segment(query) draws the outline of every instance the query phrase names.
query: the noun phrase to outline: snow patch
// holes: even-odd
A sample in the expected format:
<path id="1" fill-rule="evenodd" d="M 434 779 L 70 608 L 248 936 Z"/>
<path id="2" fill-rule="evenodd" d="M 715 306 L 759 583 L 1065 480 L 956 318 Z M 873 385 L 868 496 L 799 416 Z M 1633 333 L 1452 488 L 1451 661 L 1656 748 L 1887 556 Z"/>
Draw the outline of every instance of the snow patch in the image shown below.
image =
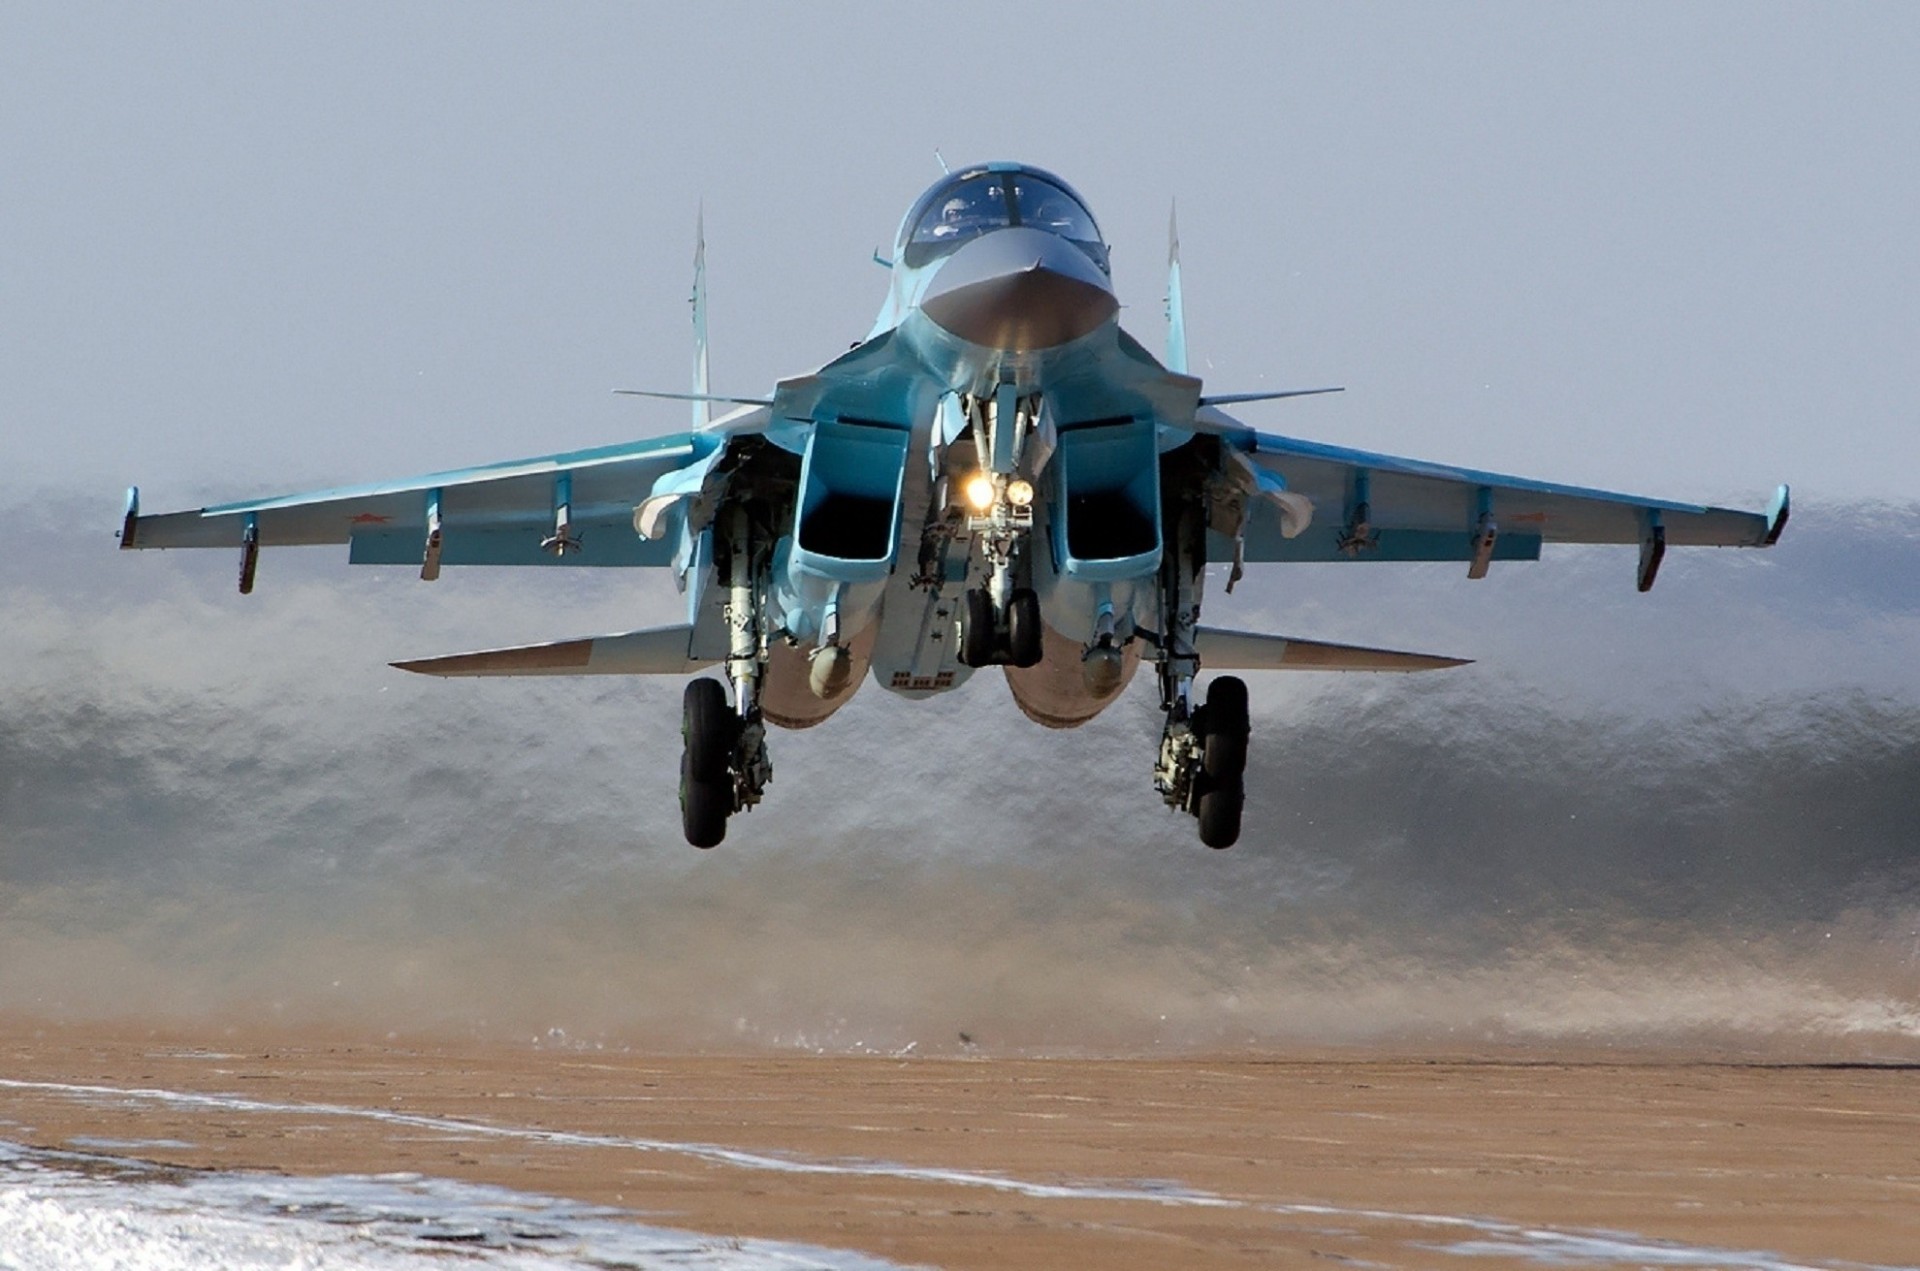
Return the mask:
<path id="1" fill-rule="evenodd" d="M 901 1265 L 855 1252 L 783 1242 L 719 1237 L 634 1223 L 621 1211 L 496 1187 L 412 1175 L 292 1177 L 183 1170 L 113 1157 L 35 1149 L 0 1142 L 0 1271 L 265 1271 L 447 1271 L 452 1266 L 523 1271 L 620 1267 L 641 1271 L 898 1271 Z"/>

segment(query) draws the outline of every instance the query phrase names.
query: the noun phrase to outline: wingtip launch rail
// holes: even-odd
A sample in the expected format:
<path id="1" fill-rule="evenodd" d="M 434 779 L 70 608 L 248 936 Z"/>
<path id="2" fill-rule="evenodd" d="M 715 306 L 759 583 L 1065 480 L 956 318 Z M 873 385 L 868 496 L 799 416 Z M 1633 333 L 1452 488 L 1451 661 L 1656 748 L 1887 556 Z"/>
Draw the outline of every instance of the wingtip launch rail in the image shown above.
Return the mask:
<path id="1" fill-rule="evenodd" d="M 1221 407 L 1341 391 L 1336 387 L 1208 394 L 1190 373 L 1177 219 L 1169 209 L 1165 359 L 1157 359 L 1119 325 L 1105 242 L 1084 202 L 1059 178 L 1025 165 L 993 163 L 948 171 L 909 211 L 888 257 L 888 296 L 870 335 L 824 365 L 755 397 L 714 394 L 708 378 L 704 207 L 696 220 L 691 391 L 615 390 L 691 404 L 691 431 L 394 481 L 147 516 L 129 488 L 119 535 L 121 549 L 219 548 L 240 553 L 239 590 L 252 591 L 262 548 L 345 543 L 350 563 L 407 566 L 428 582 L 459 565 L 668 568 L 685 596 L 685 623 L 609 635 L 406 660 L 396 668 L 433 676 L 694 674 L 683 703 L 682 821 L 689 842 L 709 848 L 723 839 L 730 816 L 759 804 L 772 777 L 767 727 L 809 727 L 839 710 L 867 677 L 911 700 L 939 695 L 996 666 L 1023 713 L 1049 727 L 1077 727 L 1111 704 L 1142 665 L 1151 666 L 1165 723 L 1152 779 L 1166 805 L 1196 818 L 1202 842 L 1224 848 L 1240 836 L 1250 716 L 1246 682 L 1225 674 L 1197 687 L 1200 670 L 1420 672 L 1464 665 L 1465 659 L 1200 626 L 1206 564 L 1231 562 L 1227 591 L 1250 566 L 1271 563 L 1453 562 L 1476 580 L 1553 542 L 1637 545 L 1636 587 L 1651 589 L 1670 547 L 1773 545 L 1791 514 L 1787 486 L 1759 513 L 1551 483 L 1259 432 Z"/>

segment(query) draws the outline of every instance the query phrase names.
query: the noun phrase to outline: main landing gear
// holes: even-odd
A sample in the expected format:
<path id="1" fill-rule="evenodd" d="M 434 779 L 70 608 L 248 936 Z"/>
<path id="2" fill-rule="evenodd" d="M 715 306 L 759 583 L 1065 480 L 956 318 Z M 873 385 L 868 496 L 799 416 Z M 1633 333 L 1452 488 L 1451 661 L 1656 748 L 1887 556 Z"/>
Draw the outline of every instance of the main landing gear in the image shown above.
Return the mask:
<path id="1" fill-rule="evenodd" d="M 1194 809 L 1202 842 L 1215 849 L 1232 846 L 1239 838 L 1244 804 L 1244 775 L 1250 731 L 1246 683 L 1236 677 L 1222 677 L 1210 683 L 1206 701 L 1195 713 L 1192 730 L 1201 748 L 1200 770 L 1195 779 L 1198 791 Z"/>
<path id="2" fill-rule="evenodd" d="M 1226 675 L 1211 682 L 1205 703 L 1181 716 L 1170 710 L 1154 780 L 1168 806 L 1196 816 L 1201 841 L 1215 850 L 1233 846 L 1240 834 L 1245 795 L 1244 776 L 1250 733 L 1247 690 L 1243 680 Z"/>
<path id="3" fill-rule="evenodd" d="M 1247 685 L 1239 677 L 1219 676 L 1209 684 L 1204 704 L 1191 704 L 1192 684 L 1200 666 L 1195 641 L 1199 612 L 1199 591 L 1204 565 L 1205 524 L 1191 501 L 1173 517 L 1161 580 L 1163 627 L 1158 650 L 1158 679 L 1165 721 L 1154 781 L 1167 806 L 1195 816 L 1201 841 L 1215 850 L 1233 846 L 1240 834 L 1245 797 L 1244 774 L 1251 737 Z"/>
<path id="4" fill-rule="evenodd" d="M 719 680 L 704 677 L 688 683 L 683 700 L 683 754 L 681 764 L 680 799 L 685 837 L 691 845 L 704 849 L 714 847 L 724 840 L 729 815 L 758 803 L 772 775 L 765 742 L 765 727 L 757 712 L 744 720 L 729 702 L 725 686 Z"/>
<path id="5" fill-rule="evenodd" d="M 681 762 L 680 798 L 685 836 L 691 845 L 705 849 L 723 841 L 728 817 L 735 810 L 732 768 L 738 723 L 721 682 L 703 677 L 687 684 L 683 700 L 683 754 Z"/>
<path id="6" fill-rule="evenodd" d="M 772 773 L 759 701 L 767 660 L 765 553 L 757 548 L 752 522 L 745 507 L 728 508 L 722 519 L 725 554 L 721 564 L 730 591 L 726 611 L 729 634 L 729 655 L 726 670 L 733 696 L 720 681 L 704 677 L 688 683 L 683 700 L 683 748 L 680 795 L 684 832 L 689 844 L 706 850 L 724 840 L 728 816 L 760 802 Z"/>

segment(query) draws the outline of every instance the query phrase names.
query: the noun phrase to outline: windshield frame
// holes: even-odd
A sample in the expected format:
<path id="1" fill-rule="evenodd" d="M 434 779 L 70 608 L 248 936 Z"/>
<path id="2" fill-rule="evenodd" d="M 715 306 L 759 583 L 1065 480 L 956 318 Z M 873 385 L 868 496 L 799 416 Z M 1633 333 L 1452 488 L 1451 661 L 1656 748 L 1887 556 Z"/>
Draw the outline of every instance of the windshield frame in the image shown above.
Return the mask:
<path id="1" fill-rule="evenodd" d="M 906 267 L 921 268 L 954 251 L 960 244 L 990 230 L 1026 224 L 1053 233 L 1082 248 L 1104 272 L 1109 272 L 1108 252 L 1097 223 L 1085 201 L 1063 181 L 1047 172 L 1020 165 L 982 165 L 959 170 L 924 192 L 902 222 L 896 250 Z M 1064 203 L 1065 214 L 1045 225 L 1027 218 L 1056 198 Z M 961 220 L 942 220 L 942 210 L 956 199 L 972 198 L 972 206 L 960 210 Z M 939 233 L 945 223 L 956 227 L 953 233 Z M 999 199 L 1000 209 L 994 211 L 990 199 Z"/>
<path id="2" fill-rule="evenodd" d="M 967 173 L 934 189 L 932 196 L 924 199 L 910 225 L 905 249 L 928 260 L 950 253 L 961 243 L 986 232 L 1014 224 L 1015 210 L 1003 175 L 984 171 Z"/>

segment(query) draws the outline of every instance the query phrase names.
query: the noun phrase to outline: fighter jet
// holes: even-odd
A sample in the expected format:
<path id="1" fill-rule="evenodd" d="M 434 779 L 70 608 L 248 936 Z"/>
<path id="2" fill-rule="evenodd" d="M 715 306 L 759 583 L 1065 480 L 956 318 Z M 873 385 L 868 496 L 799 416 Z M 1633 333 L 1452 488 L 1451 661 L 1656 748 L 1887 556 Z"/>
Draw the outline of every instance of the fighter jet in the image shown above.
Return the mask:
<path id="1" fill-rule="evenodd" d="M 1668 546 L 1774 544 L 1789 516 L 1787 487 L 1759 514 L 1554 484 L 1257 432 L 1221 407 L 1332 389 L 1210 394 L 1189 370 L 1176 234 L 1170 233 L 1166 344 L 1159 358 L 1119 325 L 1107 246 L 1086 203 L 1060 178 L 1027 164 L 989 163 L 948 173 L 907 210 L 888 258 L 890 288 L 871 332 L 847 352 L 755 399 L 715 395 L 708 384 L 703 240 L 695 255 L 693 391 L 650 395 L 691 399 L 694 426 L 672 435 L 401 480 L 147 516 L 130 489 L 121 548 L 221 547 L 239 552 L 239 590 L 252 591 L 261 547 L 346 543 L 351 564 L 411 566 L 427 581 L 454 565 L 625 566 L 667 568 L 686 596 L 684 624 L 393 663 L 433 676 L 696 674 L 685 688 L 679 797 L 686 839 L 702 849 L 722 842 L 730 817 L 760 803 L 772 777 L 767 727 L 809 728 L 843 707 L 865 679 L 916 701 L 960 688 L 978 670 L 998 667 L 1020 710 L 1047 728 L 1075 728 L 1099 714 L 1148 662 L 1165 722 L 1151 777 L 1167 807 L 1196 818 L 1203 843 L 1226 848 L 1240 836 L 1250 724 L 1246 682 L 1218 674 L 1196 695 L 1201 670 L 1426 671 L 1463 660 L 1202 626 L 1205 566 L 1226 565 L 1229 592 L 1249 564 L 1310 562 L 1451 561 L 1479 580 L 1496 564 L 1537 559 L 1545 542 L 1638 544 L 1637 586 L 1650 589 Z"/>

